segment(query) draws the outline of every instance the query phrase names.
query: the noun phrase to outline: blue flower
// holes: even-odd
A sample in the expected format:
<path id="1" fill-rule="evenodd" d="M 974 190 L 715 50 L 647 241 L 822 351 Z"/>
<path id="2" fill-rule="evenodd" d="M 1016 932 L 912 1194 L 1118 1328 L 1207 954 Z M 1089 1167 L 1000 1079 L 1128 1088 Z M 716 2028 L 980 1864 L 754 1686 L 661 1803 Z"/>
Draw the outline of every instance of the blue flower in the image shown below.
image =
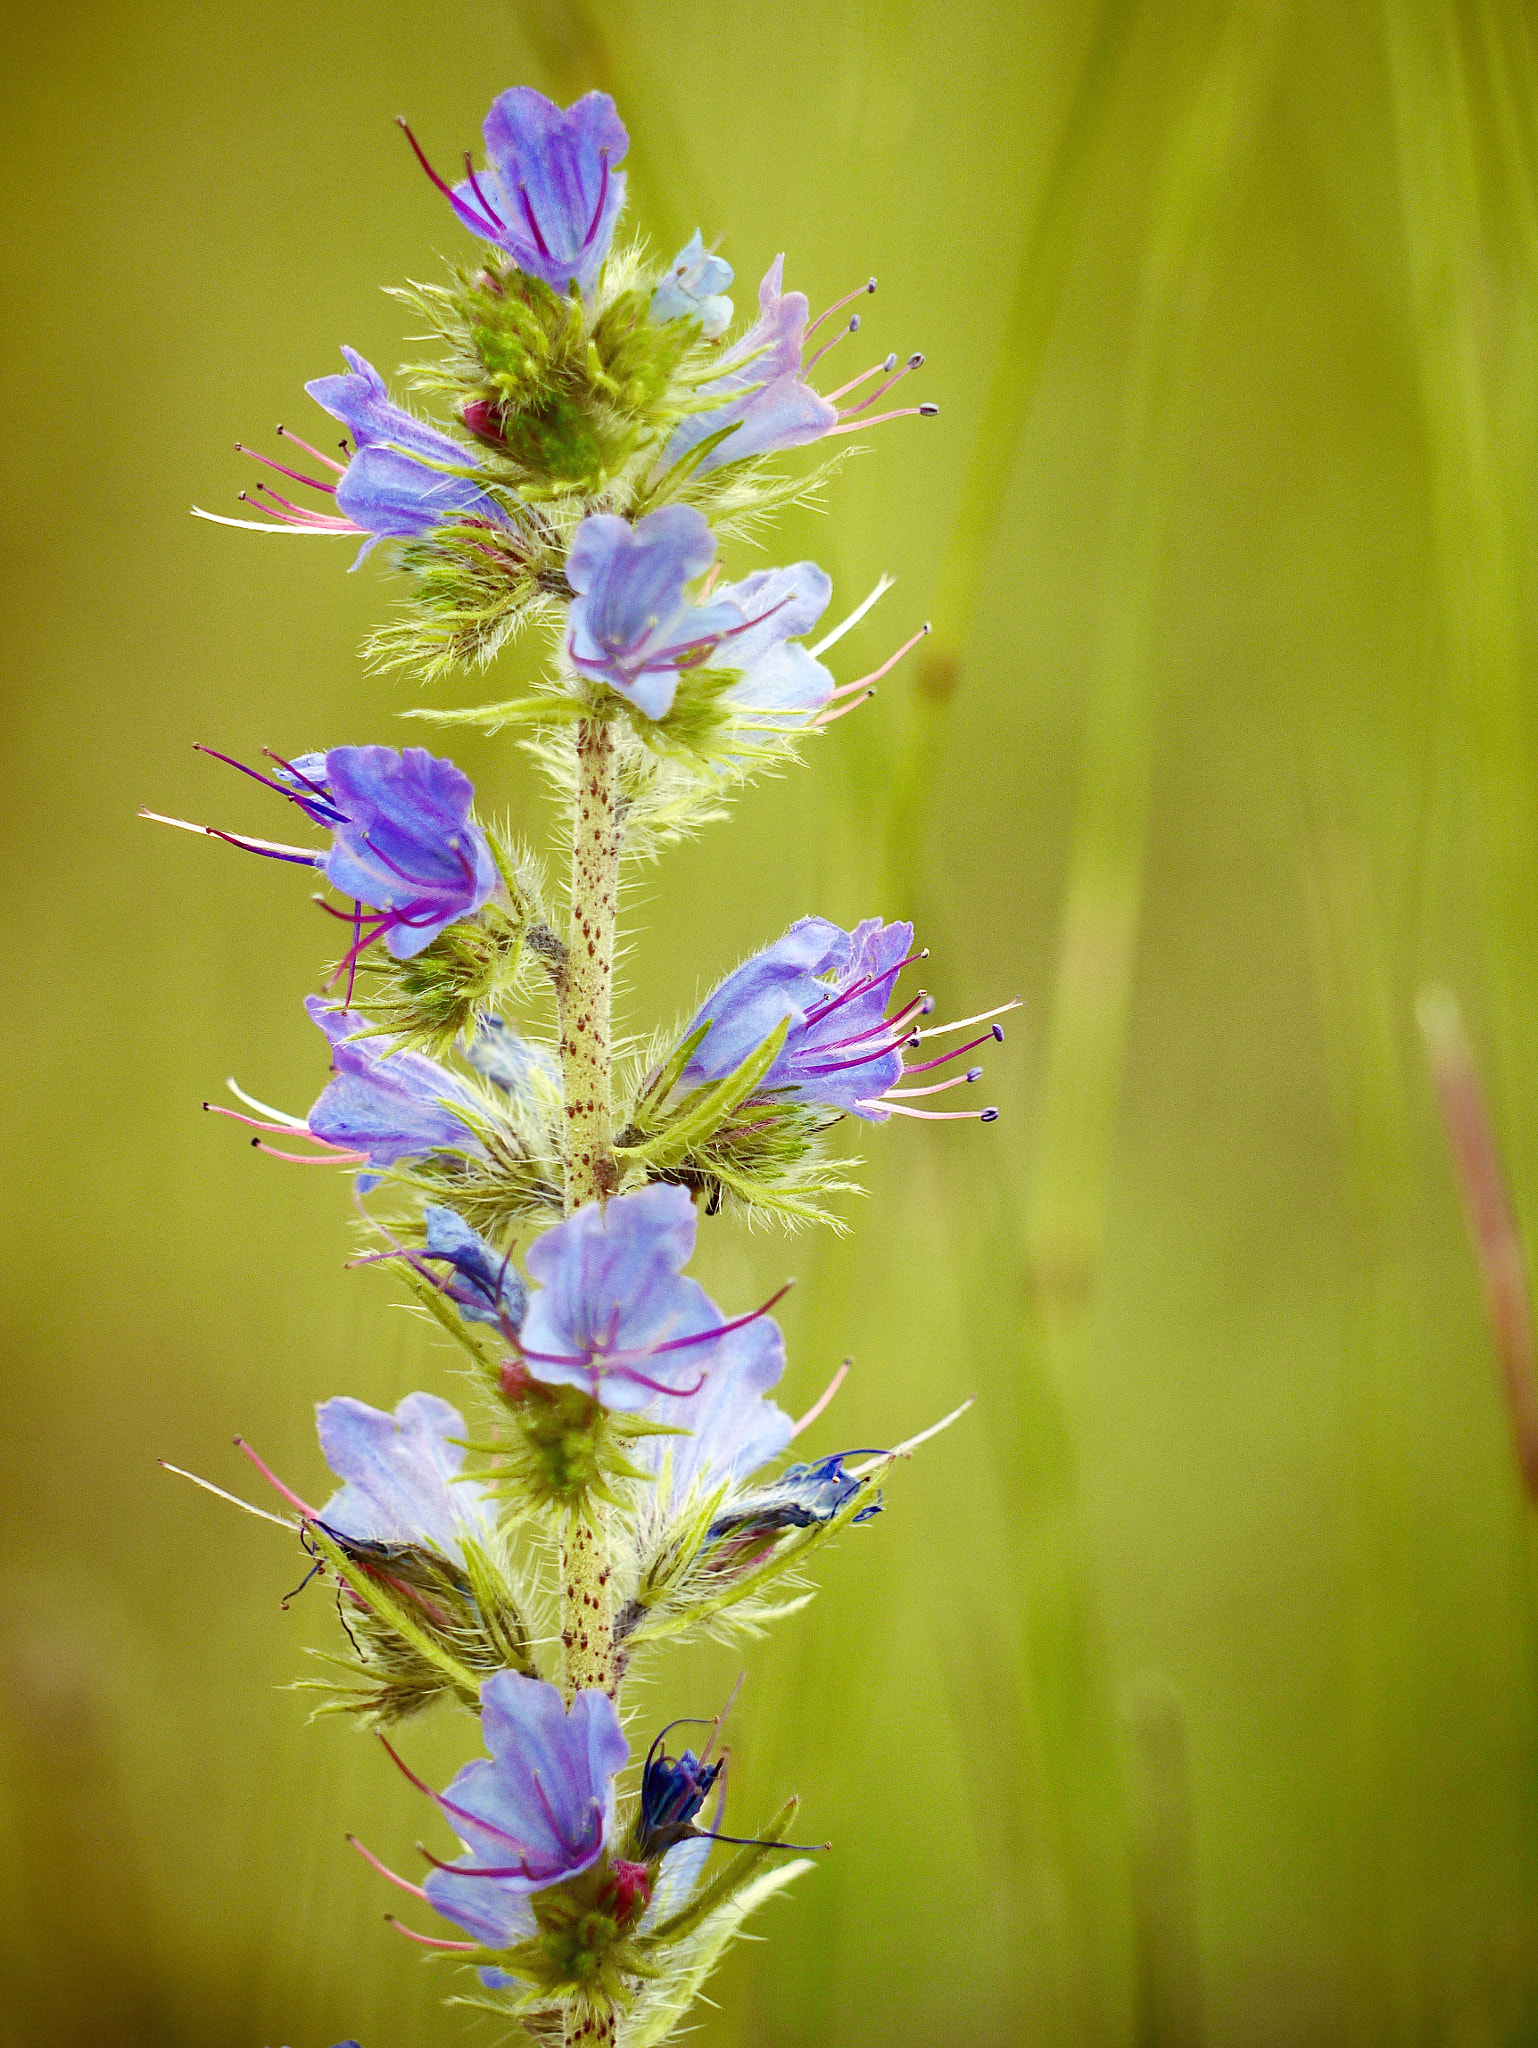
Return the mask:
<path id="1" fill-rule="evenodd" d="M 426 1231 L 425 1260 L 450 1268 L 448 1276 L 434 1276 L 435 1284 L 456 1304 L 464 1318 L 494 1326 L 510 1334 L 523 1321 L 528 1292 L 509 1254 L 499 1254 L 450 1207 L 428 1203 L 422 1208 Z"/>
<path id="2" fill-rule="evenodd" d="M 697 1220 L 690 1196 L 679 1186 L 658 1184 L 580 1210 L 536 1239 L 526 1255 L 535 1284 L 518 1342 L 533 1377 L 547 1383 L 576 1385 L 611 1409 L 633 1412 L 647 1408 L 651 1396 L 666 1396 L 670 1420 L 687 1425 L 692 1411 L 676 1405 L 699 1394 L 712 1375 L 753 1378 L 771 1386 L 784 1368 L 780 1329 L 760 1310 L 728 1323 L 698 1284 L 681 1276 L 694 1247 Z"/>
<path id="3" fill-rule="evenodd" d="M 670 711 L 681 675 L 705 665 L 744 671 L 727 696 L 741 698 L 745 709 L 774 708 L 777 686 L 789 711 L 803 698 L 826 703 L 833 680 L 802 648 L 787 649 L 787 640 L 810 629 L 827 605 L 830 587 L 826 574 L 810 562 L 755 574 L 699 603 L 686 596 L 686 586 L 709 570 L 716 556 L 716 542 L 704 517 L 693 507 L 673 504 L 646 515 L 633 525 L 612 514 L 591 515 L 576 529 L 565 571 L 578 596 L 570 610 L 568 656 L 580 674 L 606 682 L 652 720 Z"/>
<path id="4" fill-rule="evenodd" d="M 502 508 L 466 475 L 450 473 L 479 467 L 474 457 L 456 441 L 421 422 L 390 400 L 382 377 L 359 353 L 342 347 L 351 371 L 310 380 L 306 393 L 348 428 L 356 448 L 334 489 L 337 510 L 368 536 L 354 563 L 355 568 L 381 538 L 416 538 L 458 518 L 507 524 Z"/>
<path id="5" fill-rule="evenodd" d="M 919 1019 L 931 1013 L 933 1001 L 924 991 L 889 1015 L 888 1006 L 899 973 L 914 960 L 911 924 L 869 919 L 847 931 L 820 917 L 806 917 L 728 976 L 699 1007 L 686 1036 L 708 1023 L 707 1034 L 679 1076 L 680 1091 L 727 1077 L 786 1019 L 789 1025 L 783 1048 L 755 1092 L 755 1099 L 774 1099 L 881 1121 L 894 1114 L 930 1119 L 949 1116 L 993 1122 L 999 1112 L 938 1112 L 913 1108 L 906 1097 L 935 1093 L 982 1078 L 979 1066 L 945 1081 L 909 1089 L 896 1086 L 903 1076 L 926 1073 L 1003 1034 L 999 1026 L 937 1058 L 906 1066 L 901 1053 L 919 1043 Z M 957 1024 L 934 1028 L 944 1032 L 985 1021 L 1017 1005 L 1012 1002 Z"/>
<path id="6" fill-rule="evenodd" d="M 331 1045 L 333 1078 L 312 1108 L 304 1128 L 318 1143 L 357 1155 L 374 1172 L 439 1151 L 469 1152 L 484 1157 L 483 1148 L 458 1110 L 473 1108 L 473 1097 L 453 1074 L 421 1054 L 394 1051 L 390 1038 L 372 1033 L 367 1019 L 356 1012 L 329 1007 L 320 996 L 307 996 L 304 1008 Z"/>
<path id="7" fill-rule="evenodd" d="M 408 128 L 403 127 L 426 173 L 450 201 L 461 222 L 473 233 L 501 248 L 519 268 L 563 295 L 574 281 L 583 294 L 591 294 L 608 253 L 624 199 L 626 175 L 615 168 L 628 152 L 628 136 L 609 95 L 592 91 L 564 110 L 530 87 L 515 87 L 497 97 L 482 127 L 488 166 L 451 188 L 438 176 Z"/>
<path id="8" fill-rule="evenodd" d="M 465 1458 L 465 1419 L 447 1402 L 423 1391 L 406 1395 L 391 1415 L 348 1397 L 335 1397 L 317 1406 L 317 1431 L 329 1470 L 345 1482 L 320 1509 L 316 1520 L 345 1544 L 432 1546 L 462 1569 L 464 1536 L 484 1547 L 495 1531 L 495 1500 L 489 1488 L 458 1482 Z"/>
<path id="9" fill-rule="evenodd" d="M 533 1932 L 527 1894 L 589 1869 L 600 1857 L 615 1814 L 614 1777 L 628 1762 L 629 1748 L 611 1700 L 596 1689 L 578 1693 L 568 1713 L 555 1686 L 503 1669 L 481 1687 L 482 1732 L 490 1757 L 465 1765 L 443 1794 L 433 1795 L 467 1852 L 452 1864 L 438 1864 L 425 1882 L 426 1896 L 439 1912 L 491 1948 L 507 1948 Z"/>
<path id="10" fill-rule="evenodd" d="M 663 323 L 685 317 L 701 320 L 703 339 L 714 340 L 724 333 L 730 324 L 733 310 L 732 300 L 724 295 L 734 278 L 733 267 L 722 258 L 704 250 L 701 233 L 697 228 L 654 291 L 649 310 L 652 320 Z"/>

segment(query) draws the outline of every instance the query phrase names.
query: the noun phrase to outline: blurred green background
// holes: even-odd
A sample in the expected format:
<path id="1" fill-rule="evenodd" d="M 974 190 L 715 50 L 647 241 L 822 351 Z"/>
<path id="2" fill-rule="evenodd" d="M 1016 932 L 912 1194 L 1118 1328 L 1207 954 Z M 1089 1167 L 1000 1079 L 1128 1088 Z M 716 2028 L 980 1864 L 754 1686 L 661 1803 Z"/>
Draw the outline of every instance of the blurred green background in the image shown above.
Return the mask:
<path id="1" fill-rule="evenodd" d="M 812 1608 L 751 1653 L 736 1735 L 737 1819 L 768 1812 L 792 1785 L 837 1853 L 766 1913 L 701 2012 L 703 2045 L 1025 2043 L 1091 2048 L 1538 2041 L 1538 1698 L 1530 1521 L 1413 1006 L 1430 978 L 1461 994 L 1525 1222 L 1538 1219 L 1534 485 L 1538 472 L 1538 213 L 1531 19 L 1516 5 L 1350 0 L 783 0 L 478 0 L 227 0 L 221 6 L 58 3 L 9 26 L 3 140 L 7 1001 L 0 1734 L 0 2035 L 7 2043 L 412 2048 L 494 2036 L 438 2002 L 450 1980 L 381 1925 L 392 1897 L 342 1842 L 347 1828 L 407 1868 L 425 1814 L 374 1745 L 282 1689 L 334 1628 L 285 1539 L 158 1471 L 159 1455 L 253 1494 L 236 1430 L 312 1496 L 324 1486 L 309 1404 L 341 1390 L 387 1405 L 449 1364 L 374 1275 L 347 1272 L 347 1184 L 265 1161 L 197 1106 L 225 1077 L 302 1110 L 323 1069 L 297 1001 L 330 940 L 288 872 L 135 821 L 136 805 L 270 831 L 262 799 L 192 752 L 415 738 L 355 650 L 399 592 L 340 543 L 259 540 L 189 519 L 248 481 L 230 443 L 309 423 L 300 387 L 349 341 L 387 368 L 411 353 L 383 284 L 425 274 L 462 241 L 391 124 L 399 111 L 449 166 L 502 86 L 613 90 L 631 128 L 634 210 L 665 256 L 698 222 L 737 266 L 739 307 L 777 249 L 815 306 L 877 272 L 859 350 L 923 348 L 940 419 L 886 427 L 767 559 L 816 554 L 849 604 L 886 568 L 899 586 L 839 654 L 867 668 L 932 612 L 931 657 L 637 890 L 626 1022 L 647 1031 L 797 914 L 916 913 L 950 1014 L 1025 998 L 988 1078 L 1000 1124 L 864 1133 L 872 1193 L 846 1242 L 708 1229 L 698 1271 L 735 1306 L 795 1273 L 788 1404 L 805 1405 L 846 1350 L 858 1363 L 819 1444 L 888 1442 L 975 1392 L 977 1409 L 891 1484 L 888 1514 L 844 1543 Z M 640 1715 L 712 1710 L 742 1660 L 720 1652 L 664 1665 Z M 454 745 L 485 794 L 543 832 L 542 797 L 509 742 Z M 473 1725 L 442 1716 L 405 1737 L 428 1776 L 472 1751 Z"/>

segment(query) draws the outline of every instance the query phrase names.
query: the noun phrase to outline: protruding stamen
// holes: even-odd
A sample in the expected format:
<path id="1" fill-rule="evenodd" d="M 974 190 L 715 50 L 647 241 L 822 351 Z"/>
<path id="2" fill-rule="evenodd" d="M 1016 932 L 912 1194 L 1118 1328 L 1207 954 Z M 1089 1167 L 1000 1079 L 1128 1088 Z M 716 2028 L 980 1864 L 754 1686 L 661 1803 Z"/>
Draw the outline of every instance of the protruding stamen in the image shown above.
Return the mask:
<path id="1" fill-rule="evenodd" d="M 396 1932 L 418 1945 L 438 1951 L 471 1954 L 482 1952 L 482 1945 L 472 1941 L 458 1941 L 442 1938 L 429 1937 L 408 1927 L 393 1915 L 386 1915 L 385 1920 Z"/>
<path id="2" fill-rule="evenodd" d="M 897 360 L 896 352 L 892 352 L 880 363 L 873 366 L 834 391 L 824 395 L 829 403 L 834 403 L 876 375 L 889 374 L 896 368 Z"/>
<path id="3" fill-rule="evenodd" d="M 906 1074 L 918 1074 L 941 1066 L 991 1040 L 1002 1043 L 1004 1038 L 1003 1028 L 995 1023 L 990 1031 L 971 1041 L 925 1062 L 903 1068 Z"/>
<path id="4" fill-rule="evenodd" d="M 874 404 L 906 376 L 923 365 L 925 358 L 922 352 L 914 352 L 908 359 L 904 367 L 858 405 L 840 416 L 845 419 L 851 419 Z M 888 358 L 887 369 L 891 369 L 896 360 L 895 355 Z"/>
<path id="5" fill-rule="evenodd" d="M 979 1111 L 940 1111 L 919 1109 L 883 1097 L 863 1107 L 884 1108 L 892 1114 L 906 1116 L 917 1120 L 938 1121 L 962 1121 L 973 1120 L 985 1123 L 996 1121 L 1000 1114 L 996 1106 Z"/>
<path id="6" fill-rule="evenodd" d="M 967 1018 L 956 1020 L 937 1026 L 930 1026 L 920 1032 L 919 1036 L 925 1038 L 947 1034 L 989 1021 L 1023 1006 L 1023 999 L 1015 998 L 994 1008 Z"/>
<path id="7" fill-rule="evenodd" d="M 292 442 L 315 460 L 339 475 L 345 473 L 345 464 L 336 461 L 315 448 L 281 423 L 275 429 L 277 435 Z M 344 441 L 341 445 L 345 451 L 348 444 Z"/>
<path id="8" fill-rule="evenodd" d="M 866 284 L 852 291 L 833 303 L 811 321 L 805 330 L 803 339 L 808 336 L 827 319 L 858 298 L 875 292 L 877 288 L 877 278 L 871 277 Z"/>
<path id="9" fill-rule="evenodd" d="M 849 713 L 858 710 L 878 693 L 871 687 L 862 695 L 841 704 L 831 702 L 808 721 L 810 726 L 821 731 Z"/>
<path id="10" fill-rule="evenodd" d="M 879 987 L 882 983 L 893 981 L 907 966 L 928 958 L 928 949 L 924 948 L 900 961 L 882 972 L 861 977 L 835 997 L 808 1012 L 804 1021 L 809 1026 L 815 1024 L 848 1002 Z"/>
<path id="11" fill-rule="evenodd" d="M 794 1424 L 790 1433 L 791 1440 L 795 1439 L 820 1418 L 830 1405 L 852 1369 L 852 1359 L 846 1358 L 837 1369 L 823 1392 L 814 1403 Z"/>
<path id="12" fill-rule="evenodd" d="M 913 634 L 876 670 L 856 680 L 836 687 L 832 694 L 834 699 L 880 682 L 931 630 L 931 622 L 927 621 Z"/>
<path id="13" fill-rule="evenodd" d="M 972 1067 L 963 1074 L 941 1081 L 914 1088 L 892 1088 L 882 1100 L 928 1096 L 973 1083 L 982 1078 L 983 1071 L 982 1067 Z M 914 1070 L 905 1068 L 905 1072 Z"/>
<path id="14" fill-rule="evenodd" d="M 422 168 L 435 188 L 453 204 L 464 204 L 457 200 L 453 191 L 434 169 L 403 116 L 397 116 L 397 123 L 409 142 Z M 486 221 L 484 230 L 488 239 L 495 240 L 497 233 L 496 225 Z"/>
<path id="15" fill-rule="evenodd" d="M 426 1903 L 431 1903 L 422 1887 L 404 1878 L 389 1868 L 354 1835 L 347 1833 L 345 1839 L 372 1869 L 398 1888 Z"/>
<path id="16" fill-rule="evenodd" d="M 939 405 L 930 401 L 918 406 L 901 408 L 876 415 L 868 419 L 850 419 L 830 429 L 824 438 L 855 431 L 901 417 L 916 416 L 932 417 L 938 415 Z"/>
<path id="17" fill-rule="evenodd" d="M 241 453 L 306 487 L 332 494 L 337 490 L 335 485 L 313 479 L 244 444 L 235 442 L 235 451 Z"/>
<path id="18" fill-rule="evenodd" d="M 236 1448 L 242 1452 L 281 1497 L 285 1499 L 305 1520 L 313 1522 L 318 1519 L 316 1511 L 275 1475 L 249 1444 L 240 1436 L 233 1440 Z"/>
<path id="19" fill-rule="evenodd" d="M 802 373 L 803 378 L 807 377 L 818 362 L 847 335 L 857 332 L 860 326 L 860 316 L 856 314 L 843 326 L 803 364 Z"/>

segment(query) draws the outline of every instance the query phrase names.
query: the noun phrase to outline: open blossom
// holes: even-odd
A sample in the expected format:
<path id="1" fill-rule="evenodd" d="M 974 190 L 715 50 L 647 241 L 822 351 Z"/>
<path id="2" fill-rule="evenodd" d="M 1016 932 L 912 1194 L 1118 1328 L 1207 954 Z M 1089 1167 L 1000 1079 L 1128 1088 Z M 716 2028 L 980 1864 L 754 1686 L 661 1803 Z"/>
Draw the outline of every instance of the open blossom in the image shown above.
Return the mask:
<path id="1" fill-rule="evenodd" d="M 676 1427 L 686 1422 L 688 1434 L 642 1437 L 626 1453 L 638 1468 L 650 1472 L 660 1484 L 652 1506 L 664 1516 L 674 1504 L 682 1504 L 695 1488 L 709 1493 L 724 1482 L 742 1480 L 785 1451 L 794 1433 L 793 1419 L 769 1397 L 784 1372 L 784 1347 L 759 1345 L 745 1350 L 726 1367 L 713 1370 L 683 1416 L 676 1401 L 655 1397 L 644 1411 L 650 1419 Z M 660 1485 L 664 1471 L 668 1477 L 665 1496 Z"/>
<path id="2" fill-rule="evenodd" d="M 689 1426 L 693 1402 L 714 1375 L 753 1378 L 771 1386 L 784 1368 L 781 1332 L 762 1309 L 729 1322 L 697 1283 L 681 1276 L 695 1244 L 696 1218 L 693 1202 L 681 1186 L 658 1184 L 580 1210 L 537 1238 L 525 1260 L 535 1285 L 519 1336 L 519 1351 L 534 1379 L 579 1387 L 610 1409 L 637 1412 L 662 1395 L 672 1423 Z"/>
<path id="3" fill-rule="evenodd" d="M 734 279 L 733 267 L 721 257 L 704 250 L 701 232 L 697 229 L 676 257 L 653 294 L 649 309 L 651 318 L 660 323 L 682 318 L 697 318 L 702 324 L 702 337 L 709 341 L 720 337 L 731 323 L 733 303 L 725 294 Z"/>
<path id="4" fill-rule="evenodd" d="M 808 383 L 808 374 L 844 334 L 859 331 L 860 317 L 855 315 L 808 358 L 808 339 L 829 315 L 875 288 L 874 278 L 808 324 L 809 305 L 805 293 L 782 291 L 784 254 L 775 257 L 759 286 L 759 317 L 752 328 L 722 356 L 719 373 L 700 387 L 700 398 L 720 402 L 683 420 L 669 440 L 658 467 L 667 469 L 705 439 L 731 429 L 699 462 L 700 474 L 745 457 L 777 452 L 894 417 L 938 412 L 933 403 L 867 416 L 868 408 L 924 360 L 921 354 L 911 355 L 903 369 L 897 369 L 895 355 L 824 396 Z M 865 398 L 840 410 L 838 402 L 878 375 L 887 379 Z"/>
<path id="5" fill-rule="evenodd" d="M 628 135 L 608 94 L 591 91 L 564 110 L 530 87 L 514 87 L 496 98 L 482 126 L 487 164 L 479 173 L 467 166 L 468 177 L 451 188 L 436 174 L 408 127 L 405 131 L 424 169 L 469 231 L 501 248 L 520 269 L 563 295 L 574 282 L 584 295 L 591 294 L 607 256 L 624 200 L 626 175 L 616 168 L 628 152 Z"/>
<path id="6" fill-rule="evenodd" d="M 330 849 L 308 849 L 142 813 L 274 859 L 319 868 L 336 889 L 373 913 L 355 918 L 354 943 L 343 964 L 349 967 L 365 947 L 382 938 L 395 959 L 412 959 L 454 922 L 474 915 L 501 887 L 501 878 L 486 836 L 471 819 L 474 785 L 452 762 L 421 749 L 374 746 L 336 748 L 278 763 L 278 780 L 229 762 L 295 803 L 309 820 L 332 832 Z"/>
<path id="7" fill-rule="evenodd" d="M 976 1081 L 981 1068 L 915 1090 L 897 1087 L 904 1076 L 931 1071 L 1004 1034 L 996 1023 L 982 1036 L 934 1059 L 905 1065 L 902 1051 L 914 1048 L 922 1035 L 918 1020 L 932 1011 L 932 999 L 923 993 L 888 1013 L 898 975 L 913 961 L 911 924 L 866 920 L 849 932 L 819 917 L 807 917 L 728 976 L 701 1005 L 687 1032 L 709 1027 L 678 1079 L 681 1091 L 727 1077 L 785 1021 L 789 1026 L 782 1049 L 755 1091 L 755 1097 L 794 1101 L 882 1122 L 892 1113 L 922 1116 L 944 1114 L 914 1109 L 906 1098 Z M 939 1030 L 957 1029 L 1002 1013 L 994 1011 Z M 981 1121 L 994 1121 L 997 1110 L 978 1112 Z"/>
<path id="8" fill-rule="evenodd" d="M 345 1544 L 431 1546 L 462 1569 L 465 1537 L 484 1547 L 496 1529 L 496 1505 L 491 1489 L 459 1480 L 466 1459 L 464 1418 L 450 1403 L 424 1391 L 407 1394 L 391 1415 L 350 1397 L 335 1397 L 317 1406 L 317 1429 L 328 1468 L 345 1483 L 324 1504 L 315 1518 Z"/>
<path id="9" fill-rule="evenodd" d="M 810 561 L 755 574 L 737 583 L 719 587 L 700 603 L 687 595 L 687 586 L 711 569 L 717 546 L 706 519 L 693 507 L 673 504 L 646 515 L 633 525 L 610 513 L 584 519 L 573 539 L 565 573 L 578 595 L 569 612 L 568 655 L 579 674 L 606 682 L 651 719 L 662 719 L 671 708 L 680 677 L 705 665 L 742 671 L 728 698 L 741 697 L 745 709 L 813 710 L 833 695 L 833 679 L 805 649 L 789 643 L 812 628 L 825 610 L 831 587 L 826 574 Z"/>
<path id="10" fill-rule="evenodd" d="M 438 1911 L 490 1948 L 507 1948 L 533 1931 L 527 1895 L 587 1869 L 600 1858 L 615 1815 L 614 1777 L 627 1764 L 630 1750 L 612 1703 L 600 1690 L 579 1691 L 568 1712 L 556 1686 L 503 1669 L 481 1687 L 481 1727 L 489 1755 L 464 1766 L 443 1793 L 433 1795 L 466 1852 L 451 1864 L 437 1864 L 425 1883 L 425 1894 Z"/>
<path id="11" fill-rule="evenodd" d="M 381 539 L 417 539 L 455 521 L 507 527 L 505 510 L 469 474 L 480 467 L 471 451 L 391 401 L 382 377 L 364 357 L 345 345 L 341 350 L 350 370 L 309 381 L 306 393 L 347 427 L 355 447 L 341 463 L 285 428 L 278 431 L 324 472 L 317 478 L 245 446 L 241 450 L 268 469 L 330 500 L 331 510 L 298 504 L 264 482 L 249 501 L 276 523 L 228 518 L 193 507 L 197 516 L 219 523 L 262 531 L 361 536 L 364 540 L 352 565 L 355 569 Z"/>

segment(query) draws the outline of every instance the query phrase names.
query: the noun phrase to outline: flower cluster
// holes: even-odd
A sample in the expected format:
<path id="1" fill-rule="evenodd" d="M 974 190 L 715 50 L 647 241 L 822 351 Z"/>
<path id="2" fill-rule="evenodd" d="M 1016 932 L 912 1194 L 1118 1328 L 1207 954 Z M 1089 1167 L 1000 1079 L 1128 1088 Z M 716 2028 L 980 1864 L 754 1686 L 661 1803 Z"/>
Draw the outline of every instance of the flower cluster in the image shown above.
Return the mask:
<path id="1" fill-rule="evenodd" d="M 848 1119 L 994 1120 L 998 1111 L 920 1106 L 982 1074 L 953 1064 L 1002 1035 L 998 1009 L 935 1025 L 933 998 L 898 986 L 921 958 L 909 923 L 804 917 L 717 984 L 689 1022 L 616 1064 L 611 1000 L 621 862 L 718 813 L 721 793 L 864 702 L 918 633 L 873 672 L 841 683 L 824 659 L 887 586 L 814 642 L 833 593 L 812 561 L 725 576 L 722 556 L 749 518 L 801 494 L 822 474 L 784 466 L 790 451 L 934 405 L 871 410 L 923 357 L 892 357 L 829 391 L 813 381 L 875 279 L 815 319 L 773 259 L 752 322 L 733 340 L 732 266 L 696 233 L 669 264 L 617 243 L 629 140 L 611 99 L 593 92 L 566 110 L 519 87 L 499 96 L 484 124 L 485 164 L 450 186 L 407 130 L 422 165 L 479 248 L 441 284 L 402 294 L 429 319 L 440 353 L 409 374 L 449 415 L 432 425 L 396 401 L 364 357 L 305 388 L 347 432 L 337 457 L 287 433 L 307 467 L 268 458 L 243 527 L 389 543 L 411 586 L 405 621 L 373 649 L 422 676 L 489 660 L 515 627 L 544 627 L 549 668 L 527 695 L 439 718 L 519 727 L 571 800 L 569 887 L 552 899 L 540 861 L 485 813 L 463 771 L 426 747 L 341 745 L 230 765 L 299 814 L 294 840 L 163 819 L 317 876 L 316 902 L 344 929 L 306 1009 L 331 1068 L 306 1114 L 277 1109 L 230 1083 L 258 1151 L 349 1172 L 369 1243 L 352 1264 L 389 1275 L 456 1350 L 473 1415 L 421 1391 L 387 1411 L 338 1395 L 317 1409 L 318 1448 L 337 1485 L 317 1508 L 241 1444 L 284 1504 L 276 1514 L 333 1589 L 342 1634 L 321 1706 L 368 1724 L 459 1846 L 412 1880 L 357 1842 L 371 1866 L 454 1933 L 396 1923 L 404 1936 L 470 1966 L 473 1994 L 541 2039 L 659 2041 L 683 2019 L 710 1966 L 756 1904 L 805 1866 L 783 1837 L 795 1800 L 750 1834 L 725 1834 L 728 1781 L 718 1713 L 699 1748 L 669 1754 L 666 1728 L 636 1757 L 616 1705 L 629 1670 L 666 1640 L 749 1633 L 804 1604 L 810 1553 L 879 1514 L 894 1464 L 921 1443 L 790 1455 L 835 1396 L 848 1364 L 798 1421 L 774 1398 L 788 1369 L 779 1300 L 723 1309 L 688 1272 L 701 1219 L 725 1208 L 838 1225 L 833 1131 Z M 393 1744 L 399 1724 L 447 1699 L 478 1714 L 484 1750 L 438 1791 Z M 982 1030 L 926 1057 L 926 1039 Z"/>

